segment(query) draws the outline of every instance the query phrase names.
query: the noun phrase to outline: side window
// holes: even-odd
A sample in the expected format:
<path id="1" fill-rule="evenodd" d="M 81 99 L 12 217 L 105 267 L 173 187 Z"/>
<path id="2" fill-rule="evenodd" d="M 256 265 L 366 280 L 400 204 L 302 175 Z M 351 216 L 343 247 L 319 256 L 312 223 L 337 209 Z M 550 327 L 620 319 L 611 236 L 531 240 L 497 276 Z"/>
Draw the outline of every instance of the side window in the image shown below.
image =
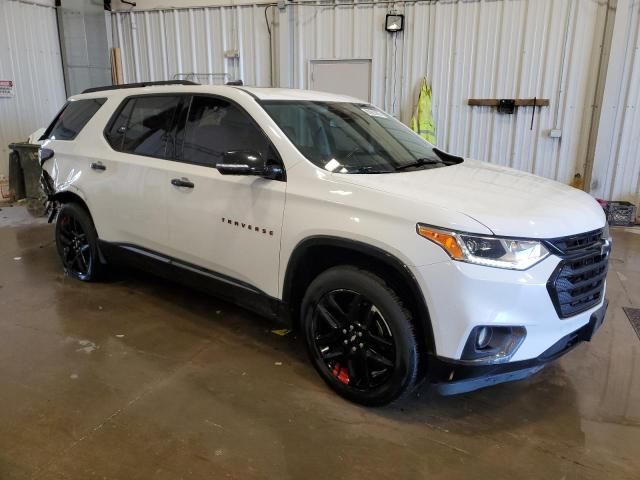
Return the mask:
<path id="1" fill-rule="evenodd" d="M 166 96 L 146 96 L 129 99 L 111 125 L 105 136 L 114 149 L 133 154 L 165 158 L 167 146 L 173 141 L 171 131 L 174 117 L 180 104 L 180 97 Z"/>
<path id="2" fill-rule="evenodd" d="M 250 150 L 260 152 L 267 160 L 271 155 L 270 142 L 252 121 L 248 115 L 230 102 L 218 98 L 194 96 L 192 101 L 185 128 L 182 155 L 184 161 L 210 166 L 214 166 L 222 161 L 225 152 L 236 150 Z"/>
<path id="3" fill-rule="evenodd" d="M 42 138 L 47 138 L 53 140 L 71 140 L 75 139 L 82 129 L 106 101 L 106 98 L 89 99 L 69 101 L 54 121 L 48 128 Z"/>
<path id="4" fill-rule="evenodd" d="M 134 104 L 134 100 L 128 100 L 122 109 L 120 109 L 117 117 L 112 122 L 108 130 L 105 134 L 106 139 L 113 149 L 116 150 L 121 151 L 124 138 L 128 122 L 131 115 L 131 111 Z"/>

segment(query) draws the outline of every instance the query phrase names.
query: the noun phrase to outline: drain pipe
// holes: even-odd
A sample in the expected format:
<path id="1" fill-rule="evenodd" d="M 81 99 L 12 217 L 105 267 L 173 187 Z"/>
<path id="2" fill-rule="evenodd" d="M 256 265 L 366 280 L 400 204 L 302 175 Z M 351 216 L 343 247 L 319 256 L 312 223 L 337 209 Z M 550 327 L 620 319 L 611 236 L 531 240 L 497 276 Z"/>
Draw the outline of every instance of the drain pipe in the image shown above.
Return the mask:
<path id="1" fill-rule="evenodd" d="M 132 11 L 136 4 L 135 2 L 131 2 L 126 0 L 121 0 L 121 2 L 130 5 L 129 12 L 129 16 L 131 23 L 132 48 L 133 58 L 135 73 L 135 81 L 140 83 L 140 72 L 139 59 L 138 36 L 138 32 L 136 16 L 135 12 Z"/>
<path id="2" fill-rule="evenodd" d="M 574 15 L 575 0 L 571 0 L 565 26 L 563 42 L 563 48 L 561 65 L 560 70 L 560 78 L 558 94 L 553 119 L 553 129 L 558 129 L 558 119 L 561 100 L 565 92 L 565 80 L 564 75 L 567 57 L 567 52 L 569 37 L 569 32 L 571 21 Z"/>
<path id="3" fill-rule="evenodd" d="M 602 109 L 604 93 L 604 88 L 606 81 L 608 64 L 611 53 L 611 45 L 615 18 L 612 18 L 611 13 L 614 9 L 612 4 L 612 0 L 607 0 L 604 29 L 601 44 L 601 48 L 596 83 L 592 105 L 592 111 L 591 118 L 587 140 L 588 144 L 584 172 L 584 180 L 583 189 L 589 193 L 591 190 L 591 186 L 595 156 L 595 152 Z"/>

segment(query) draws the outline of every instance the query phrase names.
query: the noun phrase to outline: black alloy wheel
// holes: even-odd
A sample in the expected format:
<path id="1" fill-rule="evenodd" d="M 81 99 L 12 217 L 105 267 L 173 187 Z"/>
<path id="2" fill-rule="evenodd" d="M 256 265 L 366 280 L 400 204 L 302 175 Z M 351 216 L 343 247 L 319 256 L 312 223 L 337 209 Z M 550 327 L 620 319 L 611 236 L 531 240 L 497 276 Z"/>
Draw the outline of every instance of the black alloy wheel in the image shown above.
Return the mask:
<path id="1" fill-rule="evenodd" d="M 412 391 L 417 378 L 419 361 L 418 342 L 414 332 L 411 313 L 405 308 L 399 296 L 378 276 L 368 271 L 352 266 L 339 266 L 328 269 L 311 282 L 303 299 L 301 310 L 305 341 L 312 363 L 326 383 L 342 396 L 354 402 L 371 406 L 387 404 Z"/>
<path id="2" fill-rule="evenodd" d="M 382 384 L 389 378 L 395 366 L 395 341 L 390 328 L 379 310 L 370 299 L 359 293 L 351 290 L 338 289 L 328 292 L 322 297 L 313 314 L 312 326 L 315 350 L 327 367 L 338 380 L 354 389 L 369 390 Z"/>
<path id="3" fill-rule="evenodd" d="M 73 203 L 64 205 L 59 212 L 56 221 L 56 242 L 58 253 L 62 263 L 64 271 L 70 276 L 83 281 L 91 281 L 97 278 L 100 267 L 100 262 L 98 257 L 97 236 L 93 223 L 89 215 L 83 207 Z"/>

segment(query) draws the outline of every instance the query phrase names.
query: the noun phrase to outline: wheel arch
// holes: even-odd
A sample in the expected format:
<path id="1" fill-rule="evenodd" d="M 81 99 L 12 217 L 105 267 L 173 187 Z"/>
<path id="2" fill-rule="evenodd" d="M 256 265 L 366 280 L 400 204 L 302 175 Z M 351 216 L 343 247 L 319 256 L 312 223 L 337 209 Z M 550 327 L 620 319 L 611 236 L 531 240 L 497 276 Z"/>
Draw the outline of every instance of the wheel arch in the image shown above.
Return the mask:
<path id="1" fill-rule="evenodd" d="M 82 196 L 72 191 L 67 190 L 57 192 L 50 197 L 50 199 L 61 204 L 75 203 L 81 206 L 87 213 L 89 217 L 95 228 L 95 223 L 93 217 L 89 208 L 86 202 Z M 105 256 L 99 244 L 98 246 L 98 251 L 100 263 L 104 264 L 108 263 Z M 97 228 L 96 233 L 97 235 Z"/>
<path id="2" fill-rule="evenodd" d="M 69 203 L 77 203 L 81 205 L 89 214 L 91 216 L 90 210 L 86 202 L 82 196 L 72 191 L 67 190 L 57 192 L 51 196 L 51 199 L 57 202 L 62 204 Z"/>
<path id="3" fill-rule="evenodd" d="M 435 354 L 435 341 L 427 304 L 417 281 L 413 273 L 404 262 L 383 249 L 366 243 L 346 238 L 320 235 L 306 238 L 298 243 L 289 258 L 285 274 L 282 293 L 282 299 L 293 326 L 297 328 L 299 320 L 299 310 L 302 298 L 308 286 L 317 275 L 329 268 L 338 265 L 354 265 L 379 275 L 385 281 L 396 287 L 406 287 L 397 292 L 413 313 L 415 326 L 428 354 Z"/>

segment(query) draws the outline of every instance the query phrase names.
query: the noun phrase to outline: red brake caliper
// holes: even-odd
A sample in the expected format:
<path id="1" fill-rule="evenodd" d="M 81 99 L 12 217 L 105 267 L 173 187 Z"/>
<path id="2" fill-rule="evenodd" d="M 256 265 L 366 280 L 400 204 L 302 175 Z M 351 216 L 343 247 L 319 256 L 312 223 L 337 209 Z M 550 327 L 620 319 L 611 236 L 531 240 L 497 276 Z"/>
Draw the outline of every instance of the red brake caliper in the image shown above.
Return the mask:
<path id="1" fill-rule="evenodd" d="M 344 384 L 349 384 L 350 379 L 348 371 L 348 369 L 344 367 L 342 367 L 337 361 L 332 371 L 332 374 L 339 380 Z"/>

